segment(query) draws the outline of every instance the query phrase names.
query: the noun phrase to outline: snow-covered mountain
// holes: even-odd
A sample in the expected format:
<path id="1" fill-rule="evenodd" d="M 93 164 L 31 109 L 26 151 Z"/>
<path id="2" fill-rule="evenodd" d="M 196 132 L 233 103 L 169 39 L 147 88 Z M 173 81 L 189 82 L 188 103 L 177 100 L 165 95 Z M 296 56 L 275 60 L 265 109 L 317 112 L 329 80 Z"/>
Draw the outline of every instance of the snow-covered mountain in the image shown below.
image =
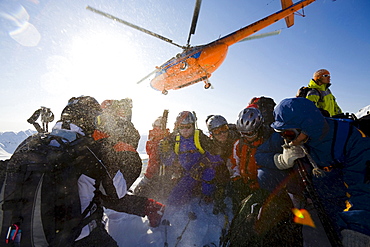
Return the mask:
<path id="1" fill-rule="evenodd" d="M 37 132 L 33 130 L 28 129 L 30 130 L 15 132 L 10 132 L 12 131 L 6 132 L 0 132 L 0 160 L 8 159 L 15 150 L 19 144 L 29 136 Z"/>
<path id="2" fill-rule="evenodd" d="M 361 118 L 362 117 L 370 114 L 370 105 L 366 106 L 362 108 L 356 113 L 355 114 L 357 118 Z"/>
<path id="3" fill-rule="evenodd" d="M 33 130 L 29 130 L 17 132 L 0 132 L 0 160 L 4 160 L 9 158 L 21 142 L 27 138 L 29 136 L 36 133 L 37 132 Z M 145 147 L 148 136 L 146 135 L 142 135 L 139 142 L 138 149 L 137 149 L 140 155 L 143 159 L 147 159 L 146 151 Z"/>

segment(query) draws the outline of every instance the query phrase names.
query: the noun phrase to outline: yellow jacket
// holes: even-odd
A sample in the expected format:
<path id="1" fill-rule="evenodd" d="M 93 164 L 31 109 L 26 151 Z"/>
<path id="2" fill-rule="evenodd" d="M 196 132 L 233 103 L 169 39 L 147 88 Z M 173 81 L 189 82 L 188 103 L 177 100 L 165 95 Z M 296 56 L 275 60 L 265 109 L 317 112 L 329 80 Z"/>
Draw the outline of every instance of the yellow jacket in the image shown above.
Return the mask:
<path id="1" fill-rule="evenodd" d="M 306 98 L 314 102 L 317 107 L 325 110 L 329 112 L 330 116 L 333 116 L 342 113 L 341 109 L 336 102 L 334 95 L 331 92 L 329 88 L 331 84 L 323 84 L 319 86 L 313 79 L 311 79 L 308 85 L 309 88 L 313 88 L 318 90 L 310 90 L 307 95 Z"/>

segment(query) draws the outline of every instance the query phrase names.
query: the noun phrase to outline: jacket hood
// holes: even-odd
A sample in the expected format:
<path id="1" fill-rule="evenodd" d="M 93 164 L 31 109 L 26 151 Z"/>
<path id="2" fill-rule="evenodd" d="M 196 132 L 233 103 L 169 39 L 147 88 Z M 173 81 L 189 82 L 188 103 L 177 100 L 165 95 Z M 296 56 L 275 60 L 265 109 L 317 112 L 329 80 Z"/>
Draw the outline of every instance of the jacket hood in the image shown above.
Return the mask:
<path id="1" fill-rule="evenodd" d="M 326 84 L 318 85 L 315 80 L 311 79 L 308 85 L 309 88 L 314 88 L 318 89 L 322 91 L 326 91 L 331 85 L 331 83 Z"/>
<path id="2" fill-rule="evenodd" d="M 317 108 L 313 102 L 305 98 L 298 97 L 300 98 L 290 98 L 282 100 L 275 108 L 274 113 L 275 121 L 271 125 L 272 128 L 279 130 L 289 129 L 294 128 L 299 129 L 310 137 L 310 139 L 316 140 L 321 139 L 324 133 L 328 128 L 328 124 L 318 108 Z"/>

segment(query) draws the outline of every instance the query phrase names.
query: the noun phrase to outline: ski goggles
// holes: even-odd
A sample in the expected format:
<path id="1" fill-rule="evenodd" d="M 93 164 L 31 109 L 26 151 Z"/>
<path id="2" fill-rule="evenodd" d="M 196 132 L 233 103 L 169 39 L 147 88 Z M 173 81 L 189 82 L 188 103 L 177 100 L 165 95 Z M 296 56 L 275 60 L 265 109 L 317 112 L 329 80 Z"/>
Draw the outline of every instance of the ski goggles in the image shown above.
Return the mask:
<path id="1" fill-rule="evenodd" d="M 186 125 L 181 125 L 178 127 L 180 130 L 187 129 L 189 130 L 190 129 L 193 127 L 193 124 L 188 124 Z"/>
<path id="2" fill-rule="evenodd" d="M 330 77 L 330 74 L 324 74 L 326 75 L 322 75 L 322 77 Z"/>
<path id="3" fill-rule="evenodd" d="M 255 131 L 244 132 L 240 132 L 240 134 L 244 137 L 251 138 L 255 136 L 257 134 L 258 130 L 253 130 Z"/>
<path id="4" fill-rule="evenodd" d="M 225 125 L 221 126 L 212 130 L 211 133 L 214 135 L 219 135 L 225 133 L 229 131 L 229 129 L 228 125 Z"/>
<path id="5" fill-rule="evenodd" d="M 279 133 L 282 137 L 288 141 L 292 141 L 296 140 L 299 135 L 301 134 L 301 130 L 299 129 L 293 129 L 277 130 L 275 128 L 275 131 Z"/>

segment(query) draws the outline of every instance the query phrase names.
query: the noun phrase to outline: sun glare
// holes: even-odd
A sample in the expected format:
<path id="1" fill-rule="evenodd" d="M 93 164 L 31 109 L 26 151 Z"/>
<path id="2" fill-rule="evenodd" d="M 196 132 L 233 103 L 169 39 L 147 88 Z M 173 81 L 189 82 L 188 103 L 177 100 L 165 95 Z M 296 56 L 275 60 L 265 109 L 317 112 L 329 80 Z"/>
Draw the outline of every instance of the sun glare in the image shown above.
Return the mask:
<path id="1" fill-rule="evenodd" d="M 136 86 L 135 80 L 138 80 L 138 74 L 142 73 L 142 69 L 139 62 L 139 55 L 134 46 L 130 45 L 130 41 L 127 37 L 107 32 L 91 32 L 84 35 L 80 35 L 72 40 L 70 45 L 68 45 L 64 56 L 53 56 L 48 58 L 47 65 L 48 71 L 43 77 L 43 85 L 50 91 L 54 91 L 54 89 L 60 87 L 61 83 L 69 90 L 73 88 L 75 92 L 80 93 L 100 94 L 106 91 L 114 92 L 121 91 L 133 91 L 132 87 Z"/>

